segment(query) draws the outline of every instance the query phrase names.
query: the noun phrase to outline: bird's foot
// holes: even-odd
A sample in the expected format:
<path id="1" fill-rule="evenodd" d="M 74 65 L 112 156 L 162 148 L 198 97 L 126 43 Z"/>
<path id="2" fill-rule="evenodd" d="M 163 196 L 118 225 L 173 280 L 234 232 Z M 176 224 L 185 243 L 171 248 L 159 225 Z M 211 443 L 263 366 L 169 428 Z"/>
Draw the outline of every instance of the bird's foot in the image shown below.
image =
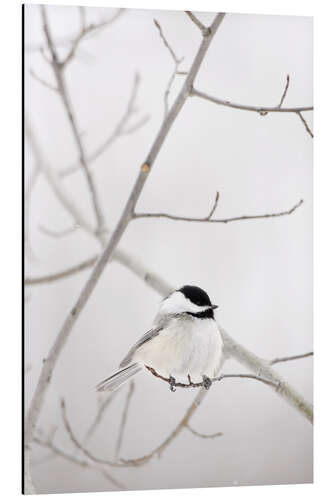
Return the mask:
<path id="1" fill-rule="evenodd" d="M 207 391 L 210 388 L 212 384 L 212 380 L 210 378 L 205 375 L 204 374 L 202 378 L 203 386 Z"/>
<path id="2" fill-rule="evenodd" d="M 189 384 L 190 385 L 192 385 L 191 375 L 190 377 L 189 373 L 187 376 Z"/>
<path id="3" fill-rule="evenodd" d="M 175 392 L 176 390 L 175 386 L 176 382 L 176 379 L 172 376 L 170 376 L 169 379 L 169 384 L 171 392 Z"/>

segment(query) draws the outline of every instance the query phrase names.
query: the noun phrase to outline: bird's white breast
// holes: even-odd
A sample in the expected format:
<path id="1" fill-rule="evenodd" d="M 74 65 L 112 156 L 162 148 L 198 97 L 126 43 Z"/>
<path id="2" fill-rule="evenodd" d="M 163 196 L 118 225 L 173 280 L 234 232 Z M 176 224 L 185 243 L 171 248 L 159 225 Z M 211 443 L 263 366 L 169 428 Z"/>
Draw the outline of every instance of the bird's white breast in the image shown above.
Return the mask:
<path id="1" fill-rule="evenodd" d="M 186 381 L 189 374 L 193 382 L 202 380 L 203 374 L 211 378 L 215 375 L 220 363 L 222 354 L 222 338 L 215 321 L 212 319 L 201 319 L 188 317 L 188 319 L 178 318 L 171 319 L 167 326 L 155 337 L 138 348 L 132 360 L 142 363 L 155 369 L 157 373 L 165 377 L 173 376 L 178 381 Z"/>

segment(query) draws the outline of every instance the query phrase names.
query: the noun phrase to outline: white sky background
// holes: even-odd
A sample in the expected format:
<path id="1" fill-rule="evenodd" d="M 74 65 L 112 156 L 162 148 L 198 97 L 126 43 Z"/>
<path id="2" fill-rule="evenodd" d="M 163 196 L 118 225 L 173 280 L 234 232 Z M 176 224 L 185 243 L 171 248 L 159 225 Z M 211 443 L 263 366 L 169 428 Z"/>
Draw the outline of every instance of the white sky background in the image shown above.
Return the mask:
<path id="1" fill-rule="evenodd" d="M 197 284 L 206 289 L 215 303 L 221 304 L 216 318 L 235 338 L 264 358 L 301 353 L 312 349 L 312 141 L 297 116 L 285 114 L 260 115 L 228 109 L 194 98 L 188 100 L 171 130 L 139 200 L 138 211 L 163 211 L 183 215 L 204 216 L 209 212 L 217 189 L 222 196 L 215 216 L 224 217 L 286 210 L 303 197 L 306 203 L 290 217 L 234 223 L 226 225 L 185 223 L 162 220 L 140 220 L 132 222 L 120 245 L 135 254 L 174 285 Z M 152 21 L 156 17 L 178 56 L 186 56 L 182 68 L 187 70 L 200 42 L 200 33 L 182 12 L 127 11 L 113 26 L 81 44 L 82 52 L 68 69 L 67 76 L 71 95 L 88 152 L 109 136 L 125 109 L 136 70 L 141 74 L 137 115 L 151 114 L 150 121 L 135 134 L 120 139 L 92 165 L 109 227 L 117 222 L 138 170 L 151 145 L 163 117 L 163 92 L 174 65 Z M 193 427 L 202 432 L 223 431 L 223 438 L 202 441 L 185 431 L 160 458 L 141 468 L 116 471 L 115 475 L 131 489 L 310 482 L 312 478 L 312 427 L 263 384 L 241 380 L 230 380 L 215 385 L 192 421 Z M 79 435 L 88 427 L 96 407 L 95 383 L 112 372 L 128 349 L 149 327 L 160 298 L 127 270 L 114 263 L 106 270 L 72 334 L 56 369 L 39 425 L 46 429 L 58 424 L 57 440 L 67 445 L 60 421 L 59 398 L 65 396 L 72 424 Z M 292 81 L 284 105 L 312 105 L 312 18 L 229 14 L 224 20 L 209 50 L 196 81 L 196 87 L 212 95 L 251 105 L 277 105 L 280 99 L 288 72 Z M 175 394 L 149 374 L 138 379 L 122 454 L 126 458 L 141 456 L 159 444 L 179 420 L 194 397 L 194 392 L 177 390 Z M 59 231 L 70 226 L 71 220 L 54 197 L 44 179 L 40 178 L 34 191 L 31 206 L 31 240 L 36 259 L 27 262 L 29 275 L 55 272 L 98 252 L 98 245 L 81 231 L 62 239 L 53 239 L 39 232 L 40 225 Z M 27 381 L 29 399 L 49 347 L 87 277 L 87 272 L 52 285 L 33 287 L 26 311 L 27 363 L 32 365 Z M 26 108 L 52 168 L 61 168 L 76 159 L 77 153 L 59 97 L 28 76 L 29 67 L 51 82 L 52 74 L 38 53 L 26 55 Z M 39 492 L 93 491 L 110 489 L 109 483 L 94 473 L 72 467 L 58 459 L 35 467 L 33 473 Z M 111 456 L 127 389 L 118 395 L 93 443 L 96 453 Z M 277 368 L 307 399 L 312 399 L 312 359 L 281 365 Z M 51 7 L 48 11 L 55 39 L 73 33 L 78 27 L 77 8 Z M 66 186 L 89 217 L 94 221 L 84 178 L 80 172 L 65 180 Z M 26 40 L 28 44 L 43 42 L 38 7 L 26 7 Z M 87 9 L 91 21 L 111 16 L 111 9 Z M 26 173 L 29 177 L 33 163 L 27 150 Z M 225 371 L 245 371 L 232 363 L 226 364 Z M 213 15 L 200 13 L 200 19 L 208 25 Z M 179 77 L 170 98 L 176 94 L 183 77 Z M 306 115 L 312 127 L 312 113 Z M 36 449 L 36 458 L 44 453 Z"/>

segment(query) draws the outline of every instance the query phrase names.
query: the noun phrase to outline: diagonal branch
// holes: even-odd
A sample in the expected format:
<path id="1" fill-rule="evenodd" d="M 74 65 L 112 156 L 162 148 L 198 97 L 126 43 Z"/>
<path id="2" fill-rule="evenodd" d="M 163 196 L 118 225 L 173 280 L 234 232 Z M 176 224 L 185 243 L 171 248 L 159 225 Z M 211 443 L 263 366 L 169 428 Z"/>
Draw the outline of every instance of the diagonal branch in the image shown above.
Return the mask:
<path id="1" fill-rule="evenodd" d="M 313 139 L 314 135 L 310 128 L 301 111 L 297 111 L 296 114 L 298 115 L 302 122 L 308 134 L 309 134 Z"/>
<path id="2" fill-rule="evenodd" d="M 173 220 L 177 221 L 192 222 L 224 223 L 225 224 L 231 222 L 248 220 L 269 218 L 280 217 L 290 215 L 299 207 L 303 204 L 302 198 L 298 203 L 288 210 L 280 212 L 264 214 L 256 215 L 246 215 L 233 217 L 229 218 L 219 219 L 211 219 L 211 213 L 208 217 L 198 218 L 189 217 L 181 216 L 177 216 L 165 213 L 135 213 L 133 217 L 134 219 L 145 218 L 164 218 Z M 217 203 L 213 207 L 214 211 L 215 211 Z"/>
<path id="3" fill-rule="evenodd" d="M 185 12 L 195 25 L 199 28 L 201 32 L 204 37 L 209 35 L 209 28 L 204 25 L 201 22 L 191 11 L 185 11 Z"/>
<path id="4" fill-rule="evenodd" d="M 283 94 L 282 95 L 280 101 L 278 105 L 279 108 L 281 108 L 287 94 L 288 88 L 289 88 L 290 78 L 288 73 L 286 80 L 286 83 Z"/>

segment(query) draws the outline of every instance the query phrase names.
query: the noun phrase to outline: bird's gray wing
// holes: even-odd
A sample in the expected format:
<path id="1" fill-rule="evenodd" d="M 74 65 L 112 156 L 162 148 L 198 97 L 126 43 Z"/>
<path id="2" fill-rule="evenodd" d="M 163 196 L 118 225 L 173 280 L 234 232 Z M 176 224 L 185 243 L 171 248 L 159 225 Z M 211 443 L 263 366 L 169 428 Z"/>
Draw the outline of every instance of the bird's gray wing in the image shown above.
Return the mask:
<path id="1" fill-rule="evenodd" d="M 146 333 L 136 342 L 122 361 L 119 366 L 121 368 L 126 366 L 132 361 L 132 357 L 136 350 L 144 344 L 149 341 L 160 333 L 164 326 L 160 325 L 154 328 L 153 328 Z"/>

